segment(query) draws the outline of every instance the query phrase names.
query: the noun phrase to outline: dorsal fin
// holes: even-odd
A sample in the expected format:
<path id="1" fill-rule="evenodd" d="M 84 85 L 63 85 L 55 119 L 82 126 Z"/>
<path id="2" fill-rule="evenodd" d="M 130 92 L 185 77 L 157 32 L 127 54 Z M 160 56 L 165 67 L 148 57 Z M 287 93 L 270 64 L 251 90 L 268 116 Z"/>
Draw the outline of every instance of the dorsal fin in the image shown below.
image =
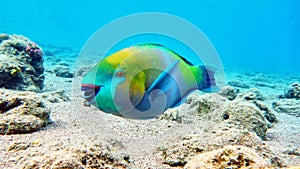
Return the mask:
<path id="1" fill-rule="evenodd" d="M 162 48 L 165 50 L 166 50 L 182 59 L 184 62 L 191 66 L 194 66 L 194 64 L 188 60 L 172 50 L 171 50 L 168 48 L 160 44 L 152 43 L 146 43 L 142 44 L 138 44 L 134 46 L 142 46 L 140 47 L 147 46 L 152 46 Z"/>

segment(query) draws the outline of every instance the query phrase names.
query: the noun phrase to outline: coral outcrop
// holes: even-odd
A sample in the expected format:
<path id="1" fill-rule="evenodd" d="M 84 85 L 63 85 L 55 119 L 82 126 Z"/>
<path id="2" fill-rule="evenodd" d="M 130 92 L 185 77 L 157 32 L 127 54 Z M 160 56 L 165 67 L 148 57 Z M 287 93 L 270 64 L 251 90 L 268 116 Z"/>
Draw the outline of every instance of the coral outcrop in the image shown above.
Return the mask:
<path id="1" fill-rule="evenodd" d="M 242 88 L 243 88 L 247 89 L 251 87 L 247 84 L 240 81 L 231 81 L 227 83 L 231 86 Z"/>
<path id="2" fill-rule="evenodd" d="M 300 117 L 300 100 L 288 99 L 279 99 L 281 100 L 272 103 L 272 105 L 275 111 L 277 111 L 279 113 L 285 113 L 293 116 Z"/>
<path id="3" fill-rule="evenodd" d="M 223 117 L 225 122 L 236 126 L 241 129 L 245 129 L 251 131 L 255 133 L 263 139 L 266 139 L 266 132 L 268 128 L 267 122 L 264 117 L 263 113 L 254 105 L 250 103 L 236 100 L 231 102 L 226 106 L 226 107 L 223 113 Z"/>
<path id="4" fill-rule="evenodd" d="M 242 168 L 264 168 L 268 166 L 269 166 L 268 162 L 257 154 L 256 152 L 251 149 L 248 148 L 243 146 L 224 146 L 226 147 L 220 149 L 205 153 L 200 154 L 196 156 L 184 166 L 184 168 L 189 169 L 193 169 L 214 168 L 237 168 L 235 169 Z"/>
<path id="5" fill-rule="evenodd" d="M 44 76 L 43 55 L 42 49 L 35 43 L 31 41 L 27 38 L 23 36 L 15 35 L 0 34 L 0 87 L 3 87 L 9 89 L 25 90 L 39 92 L 43 87 Z"/>
<path id="6" fill-rule="evenodd" d="M 300 83 L 298 82 L 294 82 L 291 86 L 291 87 L 286 90 L 284 94 L 279 95 L 279 100 L 272 103 L 272 105 L 275 111 L 276 111 L 279 113 L 285 113 L 293 116 L 300 117 Z"/>
<path id="7" fill-rule="evenodd" d="M 193 131 L 197 134 L 192 134 L 183 136 L 181 141 L 173 144 L 168 147 L 164 147 L 159 149 L 162 153 L 162 157 L 165 163 L 173 167 L 183 167 L 188 168 L 196 164 L 190 161 L 193 157 L 199 155 L 201 158 L 210 153 L 218 152 L 222 154 L 226 150 L 218 150 L 224 147 L 224 145 L 245 146 L 244 153 L 241 157 L 253 160 L 252 162 L 246 165 L 252 166 L 263 165 L 279 167 L 283 165 L 283 163 L 269 148 L 264 145 L 263 140 L 267 140 L 267 131 L 277 120 L 275 114 L 262 101 L 263 97 L 256 89 L 252 89 L 248 92 L 239 94 L 230 86 L 226 86 L 217 94 L 208 94 L 200 95 L 196 92 L 189 97 L 184 105 L 180 108 L 176 108 L 170 109 L 163 114 L 159 119 L 177 121 L 180 119 L 180 123 L 190 123 L 199 124 L 198 128 L 204 131 Z M 236 163 L 231 165 L 241 165 L 245 161 L 236 159 Z M 225 164 L 225 161 L 216 161 L 215 167 Z M 235 149 L 231 152 L 234 154 L 240 152 Z M 211 165 L 207 168 L 213 168 Z M 248 147 L 252 149 L 248 151 Z M 248 154 L 251 151 L 252 153 Z"/>
<path id="8" fill-rule="evenodd" d="M 237 93 L 240 91 L 237 89 L 235 89 L 231 86 L 227 85 L 227 86 L 222 87 L 220 91 L 217 93 L 225 97 L 230 100 L 234 100 L 237 95 Z"/>
<path id="9" fill-rule="evenodd" d="M 298 82 L 294 82 L 288 90 L 283 94 L 279 96 L 279 98 L 283 98 L 294 99 L 292 98 L 296 99 L 300 99 L 300 83 Z"/>
<path id="10" fill-rule="evenodd" d="M 217 125 L 215 126 L 209 126 L 209 131 L 202 132 L 198 134 L 188 134 L 182 137 L 181 139 L 167 147 L 161 147 L 159 150 L 162 155 L 163 162 L 173 167 L 186 167 L 190 162 L 194 157 L 203 154 L 208 154 L 216 150 L 222 149 L 226 145 L 237 146 L 241 146 L 246 147 L 252 150 L 251 152 L 255 152 L 256 156 L 261 156 L 258 158 L 263 160 L 267 166 L 272 166 L 276 167 L 284 165 L 282 161 L 271 151 L 270 147 L 266 146 L 260 138 L 255 134 L 246 130 L 237 129 L 233 126 L 227 125 Z M 276 159 L 278 160 L 271 160 Z"/>
<path id="11" fill-rule="evenodd" d="M 3 89 L 0 89 L 0 130 L 0 134 L 16 134 L 33 132 L 38 130 L 51 122 L 49 117 L 50 115 L 50 111 L 41 100 L 43 100 L 35 94 L 37 93 L 30 92 L 15 91 Z"/>
<path id="12" fill-rule="evenodd" d="M 262 95 L 257 89 L 253 88 L 248 92 L 244 93 L 238 95 L 235 100 L 242 102 L 247 102 L 253 105 L 258 108 L 263 115 L 266 120 L 267 124 L 268 122 L 268 127 L 271 127 L 273 123 L 278 122 L 278 121 L 275 115 L 271 109 L 262 102 L 264 100 L 265 100 L 264 96 L 262 96 Z"/>
<path id="13" fill-rule="evenodd" d="M 109 150 L 106 146 L 101 144 L 93 145 L 89 143 L 75 143 L 68 140 L 55 141 L 51 144 L 56 145 L 48 149 L 44 148 L 43 145 L 46 144 L 43 140 L 33 140 L 35 141 L 28 142 L 16 141 L 11 144 L 8 149 L 9 152 L 18 152 L 19 156 L 16 157 L 18 161 L 17 168 L 30 168 L 34 169 L 45 168 L 82 168 L 80 169 L 89 168 L 128 168 L 128 165 L 130 157 L 125 154 L 115 154 Z M 64 145 L 67 141 L 68 146 Z"/>
<path id="14" fill-rule="evenodd" d="M 235 125 L 238 129 L 247 130 L 251 131 L 255 133 L 263 139 L 266 139 L 266 133 L 268 128 L 272 127 L 273 124 L 278 121 L 275 115 L 270 108 L 267 107 L 264 103 L 260 101 L 263 98 L 259 92 L 253 89 L 248 92 L 236 95 L 235 90 L 231 86 L 226 86 L 221 90 L 219 94 L 209 94 L 199 95 L 196 93 L 192 94 L 187 100 L 186 105 L 184 105 L 180 108 L 175 108 L 167 110 L 163 115 L 158 118 L 163 119 L 170 120 L 185 123 L 189 123 L 192 121 L 200 121 L 207 120 L 212 121 L 216 123 L 221 123 L 223 122 L 228 124 Z M 226 97 L 234 100 L 228 100 L 225 98 Z M 220 95 L 226 96 L 224 98 Z"/>
<path id="15" fill-rule="evenodd" d="M 74 74 L 69 67 L 65 66 L 56 66 L 53 70 L 54 74 L 59 77 L 70 78 L 71 78 L 75 75 Z"/>

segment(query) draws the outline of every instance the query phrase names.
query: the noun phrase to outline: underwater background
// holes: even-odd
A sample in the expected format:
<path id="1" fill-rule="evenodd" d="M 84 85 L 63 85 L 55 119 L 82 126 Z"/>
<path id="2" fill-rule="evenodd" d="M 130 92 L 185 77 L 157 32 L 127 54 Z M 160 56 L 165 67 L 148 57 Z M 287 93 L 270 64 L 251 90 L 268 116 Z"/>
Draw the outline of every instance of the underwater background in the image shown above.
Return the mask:
<path id="1" fill-rule="evenodd" d="M 28 37 L 34 41 L 44 43 L 81 49 L 91 35 L 106 24 L 120 17 L 136 13 L 147 12 L 159 12 L 172 14 L 187 20 L 204 32 L 215 47 L 223 63 L 225 68 L 241 68 L 247 70 L 256 70 L 286 72 L 300 71 L 299 61 L 300 51 L 299 45 L 300 31 L 300 11 L 299 13 L 300 2 L 296 0 L 277 0 L 273 1 L 269 0 L 258 1 L 254 0 L 239 0 L 219 1 L 215 0 L 199 1 L 183 1 L 177 0 L 170 2 L 158 1 L 138 2 L 133 0 L 123 1 L 114 0 L 110 1 L 96 1 L 98 0 L 84 1 L 77 0 L 71 1 L 41 1 L 37 0 L 21 1 L 16 0 L 8 1 L 1 1 L 0 20 L 0 32 L 11 34 L 20 34 Z"/>
<path id="2" fill-rule="evenodd" d="M 68 1 L 64 0 L 0 0 L 0 168 L 59 168 L 160 168 L 164 169 L 199 168 L 277 168 L 300 169 L 300 41 L 300 0 L 224 0 L 158 1 L 112 0 L 108 1 L 92 0 L 87 1 L 79 0 Z M 200 60 L 210 64 L 210 57 L 218 70 L 214 76 L 220 91 L 213 92 L 194 91 L 177 107 L 169 108 L 157 117 L 145 120 L 129 119 L 117 116 L 100 110 L 89 103 L 85 96 L 95 96 L 104 85 L 85 84 L 86 94 L 81 91 L 84 77 L 100 59 L 128 46 L 149 42 L 161 44 L 174 51 L 194 64 Z M 156 15 L 181 18 L 195 26 L 204 33 L 212 44 L 204 43 L 202 38 L 196 46 L 201 52 L 214 51 L 205 56 L 198 56 L 191 44 L 185 44 L 179 39 L 162 34 L 148 33 L 135 35 L 117 42 L 109 50 L 105 49 L 114 41 L 110 37 L 147 22 L 158 23 L 150 19 L 135 23 L 124 22 L 123 18 L 134 14 L 152 16 Z M 103 37 L 100 30 L 115 21 L 123 21 L 124 27 L 109 31 Z M 182 31 L 181 27 L 167 27 L 170 32 Z M 186 30 L 183 35 L 196 35 Z M 200 38 L 190 38 L 194 44 Z M 218 57 L 214 59 L 216 50 Z M 180 23 L 170 19 L 173 23 Z"/>

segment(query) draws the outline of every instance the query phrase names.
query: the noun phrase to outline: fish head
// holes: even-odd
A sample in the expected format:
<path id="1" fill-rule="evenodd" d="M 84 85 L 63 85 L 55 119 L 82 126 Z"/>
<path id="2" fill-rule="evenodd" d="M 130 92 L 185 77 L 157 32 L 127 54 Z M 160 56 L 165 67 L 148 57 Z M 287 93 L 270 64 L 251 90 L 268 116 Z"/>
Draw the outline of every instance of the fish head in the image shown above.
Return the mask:
<path id="1" fill-rule="evenodd" d="M 133 62 L 132 63 L 132 59 L 127 59 L 130 55 L 129 50 L 118 52 L 102 60 L 97 64 L 90 69 L 85 75 L 82 81 L 81 89 L 84 93 L 83 97 L 91 104 L 103 111 L 107 113 L 111 113 L 120 116 L 120 110 L 128 109 L 132 108 L 139 103 L 143 96 L 145 89 L 145 76 L 143 72 L 138 70 L 137 63 Z"/>
<path id="2" fill-rule="evenodd" d="M 83 78 L 81 86 L 81 89 L 84 93 L 83 97 L 91 104 L 103 111 L 107 112 L 108 113 L 112 113 L 117 112 L 117 108 L 116 108 L 113 100 L 115 95 L 115 91 L 117 84 L 122 82 L 123 80 L 124 82 L 124 77 L 118 78 L 119 79 L 114 78 L 116 70 L 116 66 L 114 64 L 110 63 L 108 59 L 104 59 L 94 66 L 87 72 Z"/>
<path id="3" fill-rule="evenodd" d="M 119 109 L 117 111 L 125 113 L 135 108 L 135 106 L 139 104 L 143 97 L 145 92 L 145 86 L 146 78 L 145 74 L 142 70 L 138 70 L 138 66 L 136 65 L 120 65 L 120 66 L 115 73 L 113 83 L 116 84 L 116 90 L 114 102 Z M 124 77 L 124 79 L 118 79 L 121 78 Z"/>

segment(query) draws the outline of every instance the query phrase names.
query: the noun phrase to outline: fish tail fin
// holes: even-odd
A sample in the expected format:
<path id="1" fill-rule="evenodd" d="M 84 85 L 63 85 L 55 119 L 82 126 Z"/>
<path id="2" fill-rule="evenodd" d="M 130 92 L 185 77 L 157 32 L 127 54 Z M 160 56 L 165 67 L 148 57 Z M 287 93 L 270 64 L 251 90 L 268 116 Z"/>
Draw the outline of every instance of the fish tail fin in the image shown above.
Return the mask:
<path id="1" fill-rule="evenodd" d="M 207 65 L 206 66 L 202 65 L 197 65 L 198 69 L 198 75 L 195 77 L 199 77 L 199 72 L 201 78 L 197 79 L 198 89 L 205 92 L 216 92 L 220 90 L 220 88 L 216 85 L 215 74 L 217 70 L 215 67 Z"/>

